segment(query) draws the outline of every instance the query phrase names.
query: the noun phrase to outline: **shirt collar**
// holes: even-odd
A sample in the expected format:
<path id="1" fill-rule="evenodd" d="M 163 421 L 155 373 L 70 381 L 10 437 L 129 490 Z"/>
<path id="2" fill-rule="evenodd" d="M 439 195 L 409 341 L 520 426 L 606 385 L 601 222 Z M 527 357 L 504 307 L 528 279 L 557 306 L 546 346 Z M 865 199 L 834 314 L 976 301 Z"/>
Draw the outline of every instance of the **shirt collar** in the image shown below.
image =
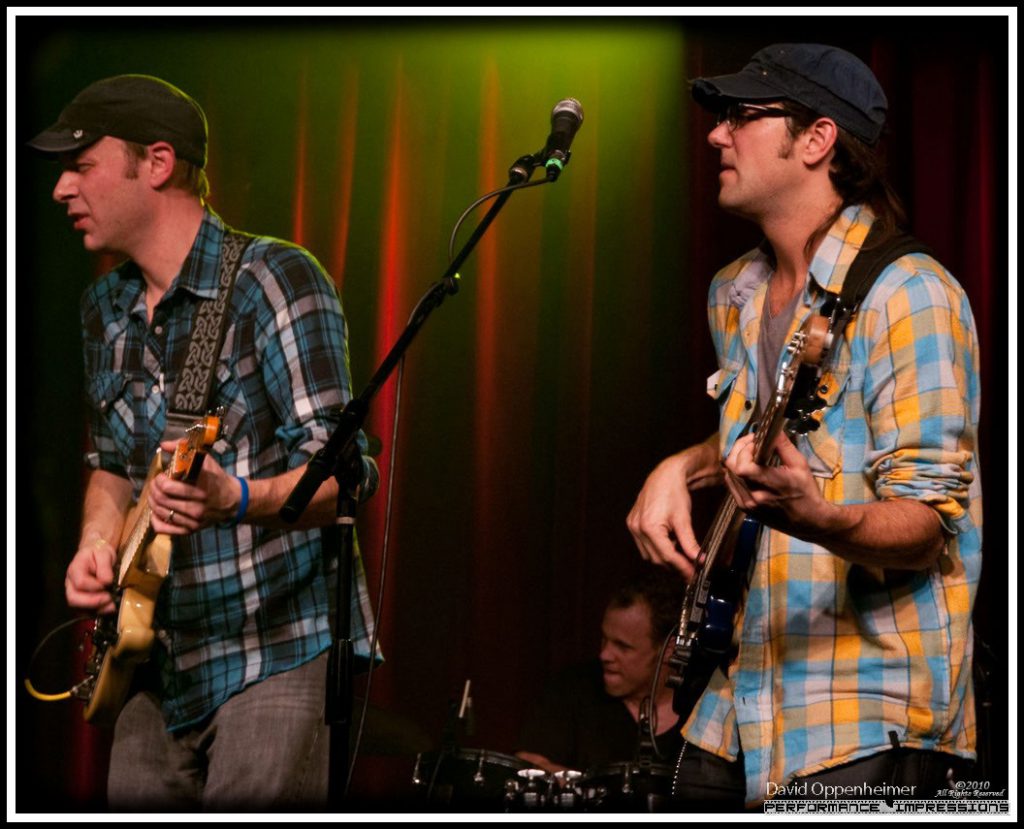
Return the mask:
<path id="1" fill-rule="evenodd" d="M 805 302 L 811 303 L 811 285 L 812 281 L 820 290 L 839 295 L 849 268 L 859 251 L 875 218 L 870 208 L 864 205 L 851 205 L 844 209 L 829 230 L 816 251 L 809 268 L 810 279 L 804 289 Z M 729 302 L 736 307 L 744 307 L 750 299 L 769 279 L 773 271 L 771 251 L 766 241 L 739 260 L 739 270 L 729 290 Z"/>
<path id="2" fill-rule="evenodd" d="M 840 294 L 850 266 L 858 254 L 875 219 L 874 215 L 870 208 L 864 205 L 851 205 L 844 209 L 830 229 L 816 251 L 809 268 L 810 278 L 823 290 L 836 295 Z"/>
<path id="3" fill-rule="evenodd" d="M 166 297 L 170 298 L 179 290 L 187 291 L 202 299 L 214 299 L 218 296 L 219 280 L 219 254 L 223 237 L 226 229 L 223 220 L 207 206 L 199 230 L 178 274 L 167 291 Z M 133 261 L 128 260 L 118 268 L 121 285 L 112 301 L 114 306 L 122 312 L 130 312 L 139 302 L 144 289 L 141 271 Z"/>
<path id="4" fill-rule="evenodd" d="M 218 293 L 219 283 L 219 258 L 225 226 L 219 216 L 207 207 L 204 211 L 204 217 L 194 242 L 170 291 L 179 290 L 186 290 L 203 299 L 215 299 Z"/>

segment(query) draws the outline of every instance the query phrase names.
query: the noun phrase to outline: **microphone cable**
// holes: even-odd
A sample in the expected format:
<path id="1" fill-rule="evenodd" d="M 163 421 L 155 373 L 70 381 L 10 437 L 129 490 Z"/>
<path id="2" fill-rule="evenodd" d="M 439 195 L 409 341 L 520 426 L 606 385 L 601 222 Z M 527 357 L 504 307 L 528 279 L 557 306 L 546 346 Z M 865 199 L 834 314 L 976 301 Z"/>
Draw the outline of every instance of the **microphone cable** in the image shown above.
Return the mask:
<path id="1" fill-rule="evenodd" d="M 343 796 L 348 796 L 363 734 L 369 703 L 377 651 L 390 549 L 390 536 L 394 495 L 394 485 L 398 446 L 398 429 L 405 358 L 404 353 L 397 368 L 395 409 L 393 417 L 391 453 L 389 457 L 387 494 L 385 505 L 385 518 L 381 550 L 381 563 L 375 614 L 370 646 L 366 686 L 361 712 Z"/>
<path id="2" fill-rule="evenodd" d="M 393 416 L 391 453 L 388 466 L 388 480 L 384 527 L 381 550 L 381 564 L 373 628 L 369 652 L 369 662 L 365 692 L 343 796 L 348 797 L 361 743 L 368 709 L 379 636 L 379 631 L 383 608 L 387 568 L 389 560 L 391 527 L 394 496 L 394 484 L 398 453 L 398 432 L 405 361 L 404 353 L 397 366 L 395 410 Z M 550 183 L 551 179 L 546 178 L 533 181 L 520 182 L 497 189 L 478 198 L 465 209 L 456 222 L 450 237 L 448 255 L 450 264 L 454 258 L 454 243 L 461 225 L 472 211 L 481 204 L 504 193 Z M 408 318 L 415 319 L 423 305 L 433 293 L 434 285 L 418 301 Z M 459 275 L 455 273 L 454 278 L 458 279 Z"/>
<path id="3" fill-rule="evenodd" d="M 511 192 L 550 183 L 550 180 L 546 178 L 535 181 L 526 181 L 504 186 L 480 197 L 467 207 L 456 222 L 451 235 L 448 248 L 449 264 L 454 258 L 454 246 L 456 237 L 463 222 L 474 209 L 486 201 L 507 192 Z"/>

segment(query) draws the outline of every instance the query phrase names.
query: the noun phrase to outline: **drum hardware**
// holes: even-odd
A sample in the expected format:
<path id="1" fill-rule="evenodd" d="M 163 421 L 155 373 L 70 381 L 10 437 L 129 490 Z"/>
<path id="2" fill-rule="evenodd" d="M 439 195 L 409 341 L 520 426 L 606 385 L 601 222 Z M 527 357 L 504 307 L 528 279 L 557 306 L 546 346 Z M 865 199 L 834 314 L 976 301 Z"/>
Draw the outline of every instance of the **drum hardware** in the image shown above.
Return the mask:
<path id="1" fill-rule="evenodd" d="M 551 798 L 551 780 L 547 772 L 541 769 L 528 768 L 519 770 L 514 777 L 509 778 L 506 782 L 506 811 L 537 811 L 545 808 Z"/>
<path id="2" fill-rule="evenodd" d="M 637 812 L 649 812 L 658 811 L 666 805 L 670 796 L 674 772 L 671 766 L 643 763 L 616 763 L 589 770 L 587 774 L 579 783 L 584 811 Z"/>
<path id="3" fill-rule="evenodd" d="M 474 784 L 480 786 L 485 782 L 485 777 L 483 773 L 484 764 L 486 757 L 486 752 L 481 752 L 475 773 L 473 779 Z"/>
<path id="4" fill-rule="evenodd" d="M 566 770 L 554 773 L 555 790 L 552 798 L 554 806 L 561 810 L 572 810 L 582 807 L 583 795 L 580 785 L 583 773 L 575 770 Z"/>
<path id="5" fill-rule="evenodd" d="M 541 769 L 531 768 L 518 771 L 515 776 L 506 781 L 506 811 L 572 811 L 581 808 L 583 803 L 583 793 L 578 783 L 584 775 L 581 771 L 570 770 L 548 773 Z"/>
<path id="6" fill-rule="evenodd" d="M 500 812 L 508 803 L 508 781 L 515 778 L 516 772 L 530 768 L 527 763 L 509 755 L 486 750 L 449 748 L 435 753 L 417 754 L 412 776 L 412 784 L 426 802 L 440 808 Z"/>

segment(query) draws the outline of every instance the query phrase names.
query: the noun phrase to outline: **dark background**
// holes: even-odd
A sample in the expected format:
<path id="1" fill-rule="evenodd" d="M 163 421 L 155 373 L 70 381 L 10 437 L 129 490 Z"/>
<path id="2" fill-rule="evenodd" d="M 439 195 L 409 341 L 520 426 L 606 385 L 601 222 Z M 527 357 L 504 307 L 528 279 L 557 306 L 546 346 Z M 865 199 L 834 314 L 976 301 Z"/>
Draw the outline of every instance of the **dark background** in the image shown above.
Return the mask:
<path id="1" fill-rule="evenodd" d="M 509 163 L 542 144 L 552 104 L 571 94 L 587 113 L 569 166 L 557 184 L 515 195 L 463 271 L 463 289 L 434 316 L 409 353 L 402 398 L 390 548 L 381 627 L 387 662 L 374 677 L 370 699 L 402 734 L 438 741 L 449 705 L 471 678 L 477 723 L 462 744 L 510 754 L 526 709 L 553 670 L 597 651 L 599 617 L 607 594 L 638 559 L 623 521 L 647 473 L 662 457 L 713 432 L 717 416 L 702 390 L 715 364 L 705 317 L 706 288 L 715 269 L 758 242 L 757 231 L 716 208 L 717 159 L 703 140 L 712 123 L 689 100 L 686 78 L 735 71 L 758 49 L 773 42 L 829 42 L 855 52 L 873 67 L 890 99 L 890 176 L 908 206 L 912 232 L 932 246 L 970 295 L 983 350 L 981 456 L 985 490 L 985 559 L 975 621 L 994 654 L 990 738 L 993 789 L 1007 777 L 1008 527 L 1003 447 L 1015 423 L 1006 417 L 1008 210 L 1008 23 L 1005 17 L 779 17 L 505 20 L 78 18 L 19 16 L 16 21 L 14 186 L 16 383 L 8 394 L 9 438 L 21 473 L 13 513 L 18 543 L 8 554 L 14 628 L 15 806 L 19 813 L 103 809 L 103 771 L 108 735 L 81 724 L 77 703 L 37 703 L 20 685 L 43 634 L 71 617 L 63 601 L 63 572 L 76 546 L 82 487 L 83 407 L 77 300 L 90 279 L 112 263 L 88 256 L 49 196 L 58 170 L 20 147 L 89 82 L 126 71 L 159 75 L 196 96 L 210 118 L 212 205 L 231 226 L 299 241 L 318 257 L 340 286 L 348 320 L 354 386 L 361 390 L 422 292 L 444 269 L 451 225 L 473 198 L 503 183 Z M 361 758 L 353 790 L 372 808 L 387 812 L 412 769 L 408 755 Z M 374 595 L 381 570 L 385 488 L 360 514 L 359 531 Z M 42 651 L 32 676 L 46 691 L 68 687 L 72 638 L 63 636 Z M 368 427 L 386 446 L 379 460 L 387 484 L 395 397 L 393 380 L 378 397 Z M 718 496 L 697 501 L 704 517 Z"/>

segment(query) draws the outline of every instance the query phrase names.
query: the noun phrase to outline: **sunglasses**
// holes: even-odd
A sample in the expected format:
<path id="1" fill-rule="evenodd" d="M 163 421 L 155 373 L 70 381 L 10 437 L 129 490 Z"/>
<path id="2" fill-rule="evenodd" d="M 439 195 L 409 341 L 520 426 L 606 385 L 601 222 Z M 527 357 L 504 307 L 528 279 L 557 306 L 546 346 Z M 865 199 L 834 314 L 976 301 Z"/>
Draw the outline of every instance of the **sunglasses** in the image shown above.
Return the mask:
<path id="1" fill-rule="evenodd" d="M 743 103 L 731 103 L 716 114 L 716 127 L 724 122 L 732 132 L 751 122 L 763 118 L 786 117 L 792 114 L 782 108 Z"/>

